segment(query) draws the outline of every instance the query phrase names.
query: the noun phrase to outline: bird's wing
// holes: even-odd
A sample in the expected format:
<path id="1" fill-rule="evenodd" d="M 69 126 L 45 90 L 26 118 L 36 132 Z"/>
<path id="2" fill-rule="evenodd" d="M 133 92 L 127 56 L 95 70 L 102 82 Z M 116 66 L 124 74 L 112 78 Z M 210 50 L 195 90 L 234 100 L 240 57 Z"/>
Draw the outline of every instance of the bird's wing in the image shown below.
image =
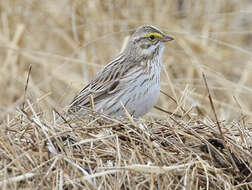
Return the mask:
<path id="1" fill-rule="evenodd" d="M 106 66 L 99 72 L 97 73 L 93 79 L 74 99 L 70 105 L 69 111 L 74 112 L 78 111 L 81 107 L 90 107 L 90 103 L 89 96 L 92 95 L 94 102 L 95 103 L 96 103 L 108 96 L 119 91 L 123 86 L 121 79 L 123 79 L 125 75 L 130 69 L 129 67 L 125 66 L 123 66 L 127 64 L 123 64 L 125 60 L 122 56 L 118 56 L 115 60 L 111 62 Z"/>

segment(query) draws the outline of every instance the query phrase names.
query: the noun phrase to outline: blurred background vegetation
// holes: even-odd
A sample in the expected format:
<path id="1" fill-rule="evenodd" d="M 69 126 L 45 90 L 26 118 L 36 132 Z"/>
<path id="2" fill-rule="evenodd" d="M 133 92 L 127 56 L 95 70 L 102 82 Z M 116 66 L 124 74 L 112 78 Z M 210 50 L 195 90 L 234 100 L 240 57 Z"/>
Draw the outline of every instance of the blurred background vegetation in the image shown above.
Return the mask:
<path id="1" fill-rule="evenodd" d="M 44 113 L 49 113 L 53 107 L 62 112 L 72 99 L 94 75 L 98 71 L 111 60 L 121 52 L 125 39 L 141 24 L 151 24 L 158 27 L 175 38 L 174 42 L 167 45 L 163 58 L 162 90 L 175 99 L 177 104 L 168 97 L 161 93 L 158 105 L 167 110 L 181 114 L 181 108 L 189 112 L 191 116 L 213 116 L 202 74 L 205 73 L 209 87 L 213 97 L 219 119 L 224 120 L 241 119 L 245 114 L 249 119 L 252 115 L 252 64 L 251 60 L 252 38 L 252 2 L 248 0 L 213 0 L 209 1 L 193 0 L 156 0 L 148 1 L 140 0 L 136 1 L 124 0 L 120 1 L 112 0 L 45 0 L 41 1 L 35 0 L 0 0 L 0 115 L 0 119 L 15 112 L 24 102 L 24 92 L 28 70 L 31 64 L 32 68 L 26 96 Z M 148 115 L 159 116 L 161 112 L 156 109 Z"/>

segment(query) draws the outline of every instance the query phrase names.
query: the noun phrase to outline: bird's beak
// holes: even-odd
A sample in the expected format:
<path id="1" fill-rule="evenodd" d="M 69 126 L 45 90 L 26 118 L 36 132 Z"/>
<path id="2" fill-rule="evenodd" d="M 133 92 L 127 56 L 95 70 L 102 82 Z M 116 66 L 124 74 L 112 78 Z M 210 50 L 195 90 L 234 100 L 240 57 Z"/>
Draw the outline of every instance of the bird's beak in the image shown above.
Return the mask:
<path id="1" fill-rule="evenodd" d="M 163 37 L 161 41 L 164 42 L 166 42 L 174 40 L 174 38 L 167 35 L 163 35 Z"/>

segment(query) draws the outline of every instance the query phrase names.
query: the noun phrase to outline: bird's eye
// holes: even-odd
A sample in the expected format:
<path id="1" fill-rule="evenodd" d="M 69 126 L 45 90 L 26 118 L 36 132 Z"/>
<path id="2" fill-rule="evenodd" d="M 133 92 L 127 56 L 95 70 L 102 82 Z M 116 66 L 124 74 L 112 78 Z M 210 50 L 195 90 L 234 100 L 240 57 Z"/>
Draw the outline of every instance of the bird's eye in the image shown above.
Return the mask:
<path id="1" fill-rule="evenodd" d="M 155 36 L 154 35 L 150 35 L 149 38 L 150 40 L 154 40 L 155 38 Z"/>

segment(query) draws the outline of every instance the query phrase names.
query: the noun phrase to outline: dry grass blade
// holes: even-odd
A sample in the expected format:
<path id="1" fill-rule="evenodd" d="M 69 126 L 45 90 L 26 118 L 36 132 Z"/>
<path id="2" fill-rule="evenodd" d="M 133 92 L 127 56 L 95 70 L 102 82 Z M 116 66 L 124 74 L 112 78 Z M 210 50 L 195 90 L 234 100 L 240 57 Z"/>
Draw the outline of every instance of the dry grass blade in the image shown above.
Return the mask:
<path id="1" fill-rule="evenodd" d="M 170 172 L 174 172 L 178 174 L 179 174 L 180 171 L 182 175 L 183 173 L 185 168 L 192 165 L 197 163 L 196 161 L 195 163 L 181 164 L 183 165 L 167 166 L 160 167 L 156 166 L 140 165 L 139 164 L 133 165 L 122 167 L 118 167 L 109 168 L 115 170 L 120 170 L 124 169 L 126 170 L 130 170 L 143 173 L 151 173 L 162 174 Z M 109 169 L 108 167 L 107 169 Z"/>
<path id="2" fill-rule="evenodd" d="M 23 111 L 24 109 L 26 98 L 27 90 L 30 77 L 32 66 L 31 64 L 29 67 L 29 68 L 27 76 L 27 78 L 24 91 L 24 99 L 22 107 Z"/>
<path id="3" fill-rule="evenodd" d="M 23 180 L 26 180 L 35 176 L 39 174 L 29 173 L 27 173 L 19 176 L 13 177 L 12 178 L 1 181 L 0 182 L 0 186 L 3 186 L 7 184 L 8 183 L 15 183 L 19 182 Z"/>
<path id="4" fill-rule="evenodd" d="M 225 142 L 225 138 L 224 138 L 222 130 L 219 122 L 218 119 L 216 111 L 214 105 L 212 98 L 207 82 L 206 78 L 204 73 L 202 74 L 204 81 L 208 94 L 208 96 L 212 110 L 214 114 L 215 119 L 217 124 L 220 135 L 223 141 Z"/>

